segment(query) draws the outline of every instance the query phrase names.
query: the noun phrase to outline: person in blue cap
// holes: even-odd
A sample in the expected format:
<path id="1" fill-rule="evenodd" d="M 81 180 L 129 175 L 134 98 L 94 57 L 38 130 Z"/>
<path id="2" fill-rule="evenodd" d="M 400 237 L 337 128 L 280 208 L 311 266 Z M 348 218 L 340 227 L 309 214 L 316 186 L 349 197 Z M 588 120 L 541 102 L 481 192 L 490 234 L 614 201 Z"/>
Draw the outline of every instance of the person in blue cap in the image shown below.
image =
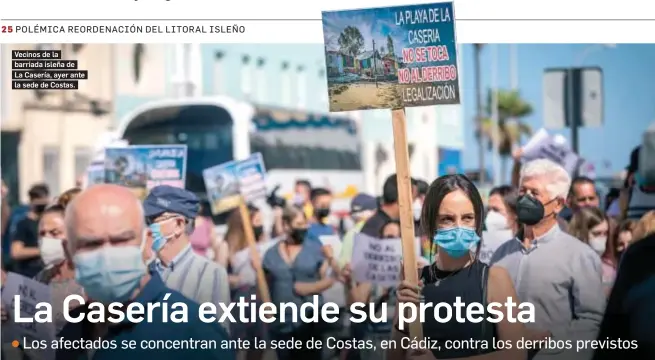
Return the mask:
<path id="1" fill-rule="evenodd" d="M 153 187 L 143 203 L 145 220 L 148 225 L 151 235 L 148 240 L 148 244 L 154 256 L 150 265 L 150 270 L 159 274 L 168 287 L 177 291 L 201 304 L 207 302 L 215 304 L 220 317 L 220 303 L 228 304 L 231 302 L 228 276 L 226 270 L 223 266 L 195 253 L 190 244 L 189 236 L 194 232 L 194 222 L 199 210 L 199 200 L 197 196 L 187 190 L 166 185 Z M 229 329 L 229 324 L 223 323 L 224 328 Z"/>
<path id="2" fill-rule="evenodd" d="M 58 347 L 55 354 L 57 360 L 142 360 L 146 359 L 169 360 L 235 360 L 235 350 L 220 347 L 230 339 L 227 331 L 216 322 L 202 322 L 199 305 L 179 292 L 167 287 L 158 274 L 147 272 L 145 247 L 148 230 L 144 222 L 142 205 L 132 191 L 127 188 L 110 184 L 100 184 L 83 191 L 70 204 L 66 210 L 65 220 L 67 229 L 67 249 L 72 258 L 76 274 L 76 280 L 84 289 L 87 301 L 69 312 L 70 317 L 81 320 L 67 323 L 58 335 L 64 341 L 77 341 L 78 345 Z M 106 312 L 108 305 L 117 303 L 124 304 L 119 310 L 133 313 L 135 308 L 148 309 L 138 322 L 127 316 L 117 322 L 110 321 L 114 316 Z M 175 321 L 172 311 L 181 307 L 186 309 L 186 317 L 181 321 Z M 98 320 L 99 303 L 106 311 Z M 102 345 L 88 345 L 99 341 Z"/>

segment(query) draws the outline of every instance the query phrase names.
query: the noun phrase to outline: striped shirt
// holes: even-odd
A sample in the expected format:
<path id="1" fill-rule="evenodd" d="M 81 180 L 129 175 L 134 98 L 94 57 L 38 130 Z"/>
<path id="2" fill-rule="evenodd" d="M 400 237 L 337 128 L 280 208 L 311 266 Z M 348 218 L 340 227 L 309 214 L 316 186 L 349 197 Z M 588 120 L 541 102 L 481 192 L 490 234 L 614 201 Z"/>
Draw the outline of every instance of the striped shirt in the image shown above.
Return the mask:
<path id="1" fill-rule="evenodd" d="M 158 272 L 166 286 L 181 293 L 186 297 L 200 304 L 208 302 L 216 305 L 217 312 L 216 316 L 218 320 L 222 315 L 222 309 L 219 305 L 219 303 L 231 304 L 228 276 L 225 267 L 197 254 L 193 251 L 191 245 L 188 245 L 174 258 L 168 266 L 163 265 L 159 259 L 151 263 L 150 270 Z M 228 323 L 221 324 L 227 329 L 229 329 Z"/>

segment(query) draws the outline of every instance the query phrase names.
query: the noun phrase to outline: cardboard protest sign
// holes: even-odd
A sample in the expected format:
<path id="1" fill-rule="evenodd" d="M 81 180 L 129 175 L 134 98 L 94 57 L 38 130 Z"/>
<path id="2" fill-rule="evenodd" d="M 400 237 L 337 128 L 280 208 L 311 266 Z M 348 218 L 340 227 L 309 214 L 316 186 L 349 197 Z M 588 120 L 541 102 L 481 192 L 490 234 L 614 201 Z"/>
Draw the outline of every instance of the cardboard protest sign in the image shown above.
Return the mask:
<path id="1" fill-rule="evenodd" d="M 7 273 L 7 277 L 2 290 L 2 303 L 8 306 L 7 311 L 13 319 L 16 305 L 20 305 L 20 316 L 23 318 L 35 318 L 37 304 L 43 302 L 52 303 L 51 288 L 47 285 L 15 273 Z M 44 340 L 49 344 L 56 339 L 56 326 L 54 322 L 39 323 L 35 321 L 28 323 L 19 323 L 12 321 L 3 335 L 13 339 L 24 339 L 28 342 Z M 30 357 L 37 354 L 39 359 L 54 359 L 55 352 L 49 347 L 36 352 L 30 352 Z M 15 295 L 20 295 L 20 304 L 15 304 Z"/>
<path id="2" fill-rule="evenodd" d="M 105 166 L 104 161 L 93 161 L 87 168 L 85 174 L 83 187 L 86 188 L 98 184 L 104 183 L 105 179 Z"/>
<path id="3" fill-rule="evenodd" d="M 184 188 L 186 177 L 187 145 L 138 145 L 115 148 L 106 148 L 104 161 L 105 171 L 105 183 L 116 184 L 133 189 L 139 198 L 144 199 L 151 188 L 160 185 L 167 185 Z"/>
<path id="4" fill-rule="evenodd" d="M 252 155 L 247 159 L 240 161 L 232 161 L 208 168 L 203 171 L 203 176 L 207 191 L 208 198 L 211 206 L 212 213 L 217 214 L 231 210 L 239 206 L 243 199 L 246 202 L 250 202 L 266 197 L 266 171 L 261 154 L 257 153 Z"/>
<path id="5" fill-rule="evenodd" d="M 379 8 L 323 12 L 322 16 L 330 111 L 349 111 L 369 109 L 396 109 L 407 107 L 460 103 L 453 5 L 452 1 L 439 3 Z"/>
<path id="6" fill-rule="evenodd" d="M 386 287 L 396 286 L 400 281 L 400 263 L 402 259 L 402 246 L 401 239 L 380 239 L 369 236 L 362 233 L 355 234 L 353 253 L 351 263 L 354 281 L 370 283 Z"/>
<path id="7" fill-rule="evenodd" d="M 569 147 L 564 137 L 560 135 L 551 135 L 544 129 L 540 129 L 526 144 L 523 148 L 522 159 L 525 162 L 543 158 L 551 160 L 557 163 L 569 172 L 573 176 L 577 173 L 584 160 Z"/>

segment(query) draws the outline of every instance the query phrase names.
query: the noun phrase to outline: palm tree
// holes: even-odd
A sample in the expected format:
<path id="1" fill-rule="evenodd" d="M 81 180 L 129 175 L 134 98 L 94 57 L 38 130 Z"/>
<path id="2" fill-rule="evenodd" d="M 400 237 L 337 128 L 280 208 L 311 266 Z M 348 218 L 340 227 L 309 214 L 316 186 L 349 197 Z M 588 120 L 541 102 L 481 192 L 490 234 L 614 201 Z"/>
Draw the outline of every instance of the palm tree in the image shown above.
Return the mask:
<path id="1" fill-rule="evenodd" d="M 498 102 L 498 132 L 494 131 L 494 124 L 491 118 L 492 106 L 493 90 L 489 89 L 487 99 L 486 112 L 489 116 L 482 119 L 480 136 L 481 144 L 487 139 L 487 149 L 493 148 L 494 140 L 498 141 L 498 152 L 501 158 L 501 183 L 505 183 L 505 178 L 507 171 L 507 160 L 511 157 L 514 146 L 519 144 L 523 136 L 529 136 L 533 133 L 530 126 L 520 119 L 530 115 L 533 111 L 532 105 L 523 99 L 518 91 L 506 90 L 500 89 L 496 90 Z M 494 136 L 499 136 L 495 140 Z"/>
<path id="2" fill-rule="evenodd" d="M 475 54 L 474 59 L 474 73 L 476 88 L 476 136 L 478 140 L 479 168 L 479 183 L 484 184 L 486 180 L 485 151 L 484 141 L 482 132 L 483 116 L 482 94 L 481 71 L 481 55 L 484 44 L 474 44 L 474 50 Z"/>

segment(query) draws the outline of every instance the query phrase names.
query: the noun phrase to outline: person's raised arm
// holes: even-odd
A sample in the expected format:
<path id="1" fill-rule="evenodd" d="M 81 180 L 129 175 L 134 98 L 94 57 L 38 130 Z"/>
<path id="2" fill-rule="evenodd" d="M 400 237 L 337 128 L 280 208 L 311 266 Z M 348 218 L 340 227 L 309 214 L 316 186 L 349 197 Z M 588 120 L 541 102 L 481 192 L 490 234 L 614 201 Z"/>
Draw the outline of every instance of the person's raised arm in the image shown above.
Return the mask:
<path id="1" fill-rule="evenodd" d="M 513 163 L 511 173 L 511 185 L 518 188 L 520 179 L 521 162 L 522 148 L 521 150 L 520 148 L 515 151 L 512 153 Z"/>

